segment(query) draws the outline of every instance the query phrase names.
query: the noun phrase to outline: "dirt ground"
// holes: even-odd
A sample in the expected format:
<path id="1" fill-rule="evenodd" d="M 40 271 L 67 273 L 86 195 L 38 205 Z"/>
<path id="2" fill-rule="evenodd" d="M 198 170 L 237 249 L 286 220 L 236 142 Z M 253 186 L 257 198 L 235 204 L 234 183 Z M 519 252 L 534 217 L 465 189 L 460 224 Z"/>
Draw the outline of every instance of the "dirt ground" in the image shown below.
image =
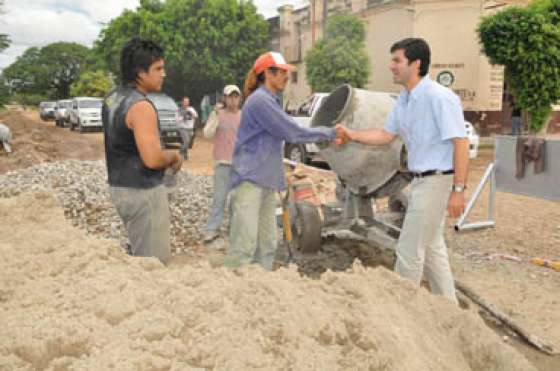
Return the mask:
<path id="1" fill-rule="evenodd" d="M 536 257 L 560 261 L 560 203 L 499 192 L 496 195 L 496 228 L 458 233 L 453 230 L 452 221 L 448 221 L 446 233 L 453 269 L 457 279 L 472 288 L 480 295 L 503 311 L 533 334 L 560 349 L 560 272 L 530 264 L 527 260 Z M 101 133 L 80 134 L 55 127 L 53 122 L 42 123 L 35 112 L 10 111 L 0 114 L 0 120 L 12 128 L 14 135 L 14 153 L 10 157 L 0 152 L 0 173 L 46 161 L 55 161 L 69 158 L 78 159 L 103 159 L 103 146 Z M 212 174 L 211 142 L 199 136 L 183 169 L 207 175 Z M 560 363 L 560 358 L 543 355 L 524 345 L 502 329 L 498 328 L 503 340 L 514 345 L 540 370 L 557 370 Z M 493 147 L 482 147 L 478 157 L 471 164 L 467 196 L 475 189 L 487 166 L 493 159 Z M 346 254 L 341 265 L 327 266 L 333 270 L 342 270 L 351 267 L 353 259 L 357 257 L 367 266 L 368 252 L 363 246 Z M 487 194 L 480 199 L 471 216 L 471 220 L 482 220 L 486 214 Z M 193 263 L 192 258 L 182 260 L 179 256 L 173 264 L 180 266 Z M 211 260 L 221 253 L 212 251 L 205 255 Z M 509 260 L 506 256 L 514 256 L 522 261 Z M 327 251 L 323 254 L 343 254 L 336 251 Z M 326 249 L 335 250 L 330 243 Z"/>
<path id="2" fill-rule="evenodd" d="M 56 127 L 54 121 L 42 122 L 35 111 L 24 111 L 13 105 L 7 112 L 0 113 L 0 120 L 10 127 L 13 137 L 12 148 L 13 152 L 9 157 L 1 150 L 0 155 L 0 173 L 15 169 L 28 167 L 38 163 L 58 161 L 63 159 L 94 160 L 103 157 L 103 146 L 102 135 L 98 133 L 79 135 L 67 129 Z"/>

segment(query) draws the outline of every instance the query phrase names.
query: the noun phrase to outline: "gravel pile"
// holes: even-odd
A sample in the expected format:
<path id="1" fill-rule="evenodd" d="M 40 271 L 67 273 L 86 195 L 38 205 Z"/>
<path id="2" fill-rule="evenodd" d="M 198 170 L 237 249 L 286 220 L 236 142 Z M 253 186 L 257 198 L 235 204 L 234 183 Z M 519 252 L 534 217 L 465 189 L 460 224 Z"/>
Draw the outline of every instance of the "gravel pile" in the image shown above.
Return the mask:
<path id="1" fill-rule="evenodd" d="M 126 231 L 110 199 L 108 189 L 106 167 L 103 161 L 70 161 L 46 163 L 28 168 L 10 172 L 0 175 L 0 197 L 4 198 L 16 196 L 23 192 L 45 191 L 54 194 L 64 209 L 66 217 L 71 220 L 73 225 L 84 229 L 89 233 L 106 238 L 116 239 L 126 242 Z M 199 244 L 202 239 L 202 229 L 206 221 L 212 198 L 212 177 L 193 174 L 183 171 L 177 175 L 177 185 L 174 189 L 171 198 L 171 244 L 173 253 L 191 253 L 193 245 Z"/>

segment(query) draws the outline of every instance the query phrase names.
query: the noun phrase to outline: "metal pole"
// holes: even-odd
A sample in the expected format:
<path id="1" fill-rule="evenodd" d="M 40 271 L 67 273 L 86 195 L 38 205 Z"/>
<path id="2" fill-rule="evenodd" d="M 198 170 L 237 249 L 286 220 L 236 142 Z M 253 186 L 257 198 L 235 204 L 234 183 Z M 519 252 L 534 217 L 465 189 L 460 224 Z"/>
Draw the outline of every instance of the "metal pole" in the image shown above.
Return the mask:
<path id="1" fill-rule="evenodd" d="M 495 186 L 495 164 L 491 163 L 487 168 L 485 173 L 481 179 L 475 191 L 471 197 L 463 213 L 457 222 L 455 226 L 456 231 L 475 228 L 483 228 L 496 225 L 493 218 L 494 210 L 494 195 L 496 187 Z M 489 197 L 489 210 L 488 208 L 489 217 L 488 221 L 475 223 L 471 223 L 466 226 L 464 223 L 482 192 L 485 185 L 490 179 L 491 187 Z"/>

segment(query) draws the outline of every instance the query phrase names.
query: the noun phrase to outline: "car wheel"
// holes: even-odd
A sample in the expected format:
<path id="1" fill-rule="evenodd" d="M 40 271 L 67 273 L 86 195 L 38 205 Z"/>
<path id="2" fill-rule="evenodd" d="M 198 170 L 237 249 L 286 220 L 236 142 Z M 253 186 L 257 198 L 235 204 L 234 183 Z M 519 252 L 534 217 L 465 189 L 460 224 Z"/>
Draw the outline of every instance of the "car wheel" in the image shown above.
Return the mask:
<path id="1" fill-rule="evenodd" d="M 83 133 L 85 129 L 82 125 L 80 120 L 78 120 L 78 131 L 79 133 Z"/>
<path id="2" fill-rule="evenodd" d="M 285 157 L 292 161 L 297 162 L 304 163 L 308 163 L 309 161 L 304 145 L 298 144 L 286 144 L 285 151 Z"/>

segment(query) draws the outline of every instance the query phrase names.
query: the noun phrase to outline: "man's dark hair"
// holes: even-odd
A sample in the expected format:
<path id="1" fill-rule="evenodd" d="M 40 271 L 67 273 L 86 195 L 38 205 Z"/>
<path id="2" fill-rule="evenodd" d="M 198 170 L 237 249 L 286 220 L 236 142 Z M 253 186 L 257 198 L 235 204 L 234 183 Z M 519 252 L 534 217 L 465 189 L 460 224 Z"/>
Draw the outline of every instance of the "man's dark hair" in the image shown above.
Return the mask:
<path id="1" fill-rule="evenodd" d="M 122 84 L 128 84 L 137 82 L 138 74 L 141 72 L 148 72 L 151 65 L 156 61 L 163 59 L 164 55 L 164 50 L 158 45 L 152 41 L 138 37 L 134 37 L 125 44 L 121 52 L 121 59 L 120 63 Z"/>
<path id="2" fill-rule="evenodd" d="M 418 38 L 407 38 L 397 42 L 392 45 L 390 52 L 392 53 L 398 50 L 404 50 L 404 54 L 408 60 L 409 64 L 417 60 L 421 60 L 421 63 L 419 71 L 419 75 L 423 77 L 428 73 L 431 60 L 431 55 L 430 48 L 428 44 L 424 39 Z"/>

